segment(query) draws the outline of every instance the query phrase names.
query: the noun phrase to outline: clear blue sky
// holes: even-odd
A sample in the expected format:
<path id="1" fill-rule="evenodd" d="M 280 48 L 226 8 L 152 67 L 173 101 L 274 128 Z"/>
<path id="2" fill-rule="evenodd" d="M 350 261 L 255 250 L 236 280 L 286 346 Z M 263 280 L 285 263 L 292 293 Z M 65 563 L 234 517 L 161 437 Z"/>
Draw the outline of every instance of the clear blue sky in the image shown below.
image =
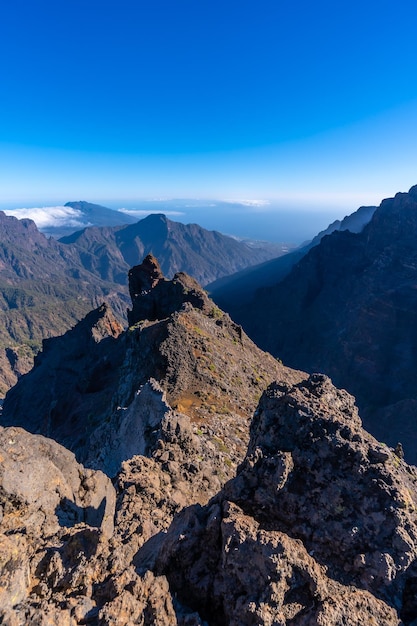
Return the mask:
<path id="1" fill-rule="evenodd" d="M 0 206 L 30 206 L 80 199 L 116 206 L 134 206 L 136 199 L 163 197 L 237 199 L 269 199 L 295 210 L 323 207 L 339 217 L 363 204 L 375 202 L 417 183 L 417 3 L 413 0 L 331 0 L 68 0 L 15 0 L 0 3 Z"/>

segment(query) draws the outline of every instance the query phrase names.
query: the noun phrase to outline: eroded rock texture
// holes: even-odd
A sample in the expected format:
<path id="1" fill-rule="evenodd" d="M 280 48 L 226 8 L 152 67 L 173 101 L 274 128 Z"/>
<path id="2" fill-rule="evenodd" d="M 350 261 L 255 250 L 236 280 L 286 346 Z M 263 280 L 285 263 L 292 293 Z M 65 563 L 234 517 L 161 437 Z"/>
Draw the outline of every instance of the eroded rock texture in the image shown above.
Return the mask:
<path id="1" fill-rule="evenodd" d="M 320 375 L 314 375 L 295 387 L 272 384 L 264 395 L 252 424 L 248 453 L 235 478 L 205 507 L 194 506 L 180 513 L 163 539 L 152 567 L 157 573 L 166 575 L 173 589 L 184 603 L 199 610 L 204 619 L 216 624 L 408 624 L 417 618 L 417 605 L 415 596 L 417 543 L 416 511 L 417 497 L 417 470 L 363 431 L 351 396 L 334 388 L 329 379 Z M 142 548 L 144 564 L 150 564 L 146 545 Z M 141 550 L 135 561 L 141 563 Z"/>
<path id="2" fill-rule="evenodd" d="M 73 451 L 81 462 L 115 477 L 122 463 L 135 455 L 158 456 L 162 463 L 181 462 L 178 454 L 161 448 L 169 423 L 180 422 L 182 431 L 191 429 L 193 436 L 192 450 L 187 448 L 187 464 L 193 466 L 195 477 L 200 475 L 201 465 L 212 486 L 211 495 L 230 477 L 245 454 L 249 436 L 249 422 L 262 392 L 273 379 L 300 380 L 304 375 L 285 367 L 272 357 L 257 348 L 234 322 L 216 306 L 194 280 L 184 274 L 177 274 L 171 282 L 165 279 L 155 258 L 150 256 L 130 271 L 130 289 L 132 297 L 131 327 L 123 333 L 108 307 L 104 306 L 92 312 L 73 329 L 61 337 L 44 341 L 44 351 L 37 357 L 34 369 L 9 392 L 4 403 L 2 425 L 19 425 L 33 432 L 52 437 Z"/>
<path id="3" fill-rule="evenodd" d="M 158 273 L 148 286 L 133 289 L 135 324 L 122 333 L 107 308 L 100 309 L 64 337 L 49 342 L 32 374 L 24 377 L 5 405 L 6 418 L 24 421 L 41 432 L 46 422 L 50 433 L 73 447 L 73 453 L 43 436 L 12 426 L 0 430 L 0 620 L 9 626 L 62 624 L 103 626 L 141 624 L 193 626 L 261 625 L 278 626 L 400 625 L 415 626 L 417 618 L 417 469 L 405 463 L 400 446 L 395 452 L 363 431 L 353 397 L 335 388 L 327 377 L 291 371 L 264 353 L 187 278 L 180 277 L 168 282 Z M 43 405 L 42 374 L 48 374 L 48 364 L 54 365 L 54 385 Z M 156 319 L 141 318 L 151 302 Z M 153 299 L 155 289 L 166 290 L 158 305 Z M 152 272 L 158 269 L 150 258 Z M 257 409 L 258 397 L 266 387 Z"/>

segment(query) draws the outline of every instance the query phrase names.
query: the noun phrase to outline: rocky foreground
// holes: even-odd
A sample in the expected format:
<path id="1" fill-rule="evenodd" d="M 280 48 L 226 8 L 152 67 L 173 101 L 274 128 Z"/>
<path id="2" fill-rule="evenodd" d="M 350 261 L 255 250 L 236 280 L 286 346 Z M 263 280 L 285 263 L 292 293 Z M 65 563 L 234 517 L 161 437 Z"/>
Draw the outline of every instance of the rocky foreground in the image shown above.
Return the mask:
<path id="1" fill-rule="evenodd" d="M 33 430 L 51 434 L 73 448 L 74 453 L 43 434 L 31 434 L 14 424 L 0 429 L 0 500 L 2 515 L 0 530 L 0 622 L 11 626 L 29 624 L 95 625 L 162 624 L 201 625 L 417 625 L 417 469 L 405 463 L 400 445 L 395 451 L 376 441 L 362 429 L 353 398 L 322 375 L 307 375 L 287 369 L 257 348 L 229 318 L 216 308 L 194 281 L 181 274 L 165 282 L 154 259 L 149 258 L 131 274 L 132 307 L 129 331 L 123 332 L 112 323 L 110 311 L 102 308 L 61 339 L 50 341 L 32 373 L 21 379 L 23 406 L 12 393 L 4 409 L 7 423 L 24 410 L 27 429 L 33 412 Z M 55 367 L 54 391 L 40 410 L 35 398 L 49 360 Z M 87 420 L 86 406 L 97 413 Z"/>

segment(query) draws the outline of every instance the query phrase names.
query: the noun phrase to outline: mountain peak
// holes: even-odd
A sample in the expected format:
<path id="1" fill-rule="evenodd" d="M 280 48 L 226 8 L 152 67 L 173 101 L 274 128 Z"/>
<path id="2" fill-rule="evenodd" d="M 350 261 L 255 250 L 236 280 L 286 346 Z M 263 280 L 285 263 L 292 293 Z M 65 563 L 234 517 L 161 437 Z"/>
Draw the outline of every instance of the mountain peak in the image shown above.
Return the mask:
<path id="1" fill-rule="evenodd" d="M 195 280 L 183 272 L 176 273 L 171 282 L 167 280 L 162 273 L 158 260 L 150 253 L 145 258 L 142 263 L 130 269 L 128 276 L 129 280 L 129 290 L 132 301 L 132 310 L 128 310 L 129 327 L 145 319 L 152 321 L 166 318 L 179 309 L 187 302 L 193 306 L 204 311 L 210 309 L 209 300 L 205 292 Z"/>
<path id="2" fill-rule="evenodd" d="M 151 221 L 149 222 L 156 221 L 161 221 L 166 223 L 170 221 L 164 213 L 151 213 L 145 217 L 140 221 Z"/>

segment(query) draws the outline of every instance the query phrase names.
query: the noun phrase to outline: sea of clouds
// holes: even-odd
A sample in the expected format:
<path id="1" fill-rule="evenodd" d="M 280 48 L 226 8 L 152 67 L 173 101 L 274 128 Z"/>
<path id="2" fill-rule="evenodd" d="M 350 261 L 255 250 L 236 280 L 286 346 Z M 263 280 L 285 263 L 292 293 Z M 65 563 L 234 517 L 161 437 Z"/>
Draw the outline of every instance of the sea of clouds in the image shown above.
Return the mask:
<path id="1" fill-rule="evenodd" d="M 82 229 L 91 225 L 85 219 L 85 217 L 81 211 L 70 207 L 62 206 L 49 206 L 45 207 L 22 208 L 10 209 L 5 209 L 4 212 L 9 216 L 13 216 L 19 219 L 29 218 L 33 220 L 41 231 L 53 228 L 67 228 Z"/>

